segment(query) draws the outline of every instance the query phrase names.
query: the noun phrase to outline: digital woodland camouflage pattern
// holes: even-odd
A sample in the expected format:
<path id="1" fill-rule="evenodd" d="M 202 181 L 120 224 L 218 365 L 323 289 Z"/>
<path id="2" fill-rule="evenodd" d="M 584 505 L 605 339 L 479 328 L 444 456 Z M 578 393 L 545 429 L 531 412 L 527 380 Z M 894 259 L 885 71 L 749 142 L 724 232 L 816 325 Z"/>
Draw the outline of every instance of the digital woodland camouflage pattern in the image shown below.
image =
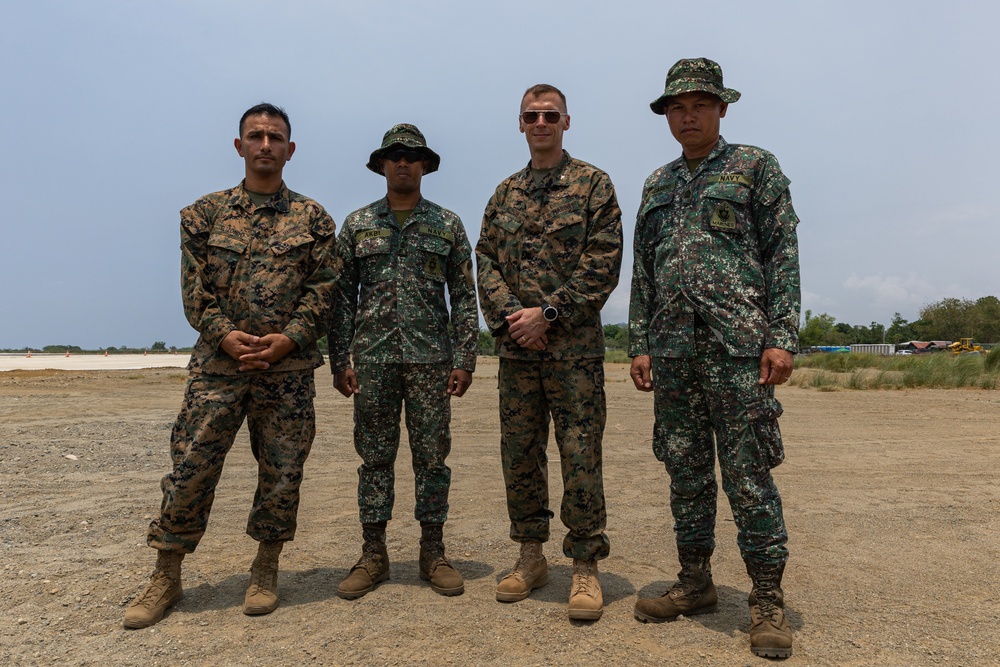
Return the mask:
<path id="1" fill-rule="evenodd" d="M 184 401 L 171 435 L 172 472 L 162 479 L 163 498 L 160 517 L 151 522 L 147 538 L 148 545 L 163 551 L 193 552 L 204 534 L 225 458 L 244 419 L 259 462 L 258 485 L 247 525 L 247 534 L 256 540 L 279 541 L 293 540 L 304 464 L 315 435 L 314 386 L 313 372 L 305 371 L 250 373 L 234 377 L 193 373 L 189 378 Z"/>
<path id="2" fill-rule="evenodd" d="M 453 368 L 474 371 L 478 338 L 478 315 L 471 258 L 472 250 L 461 221 L 454 213 L 422 198 L 401 227 L 384 198 L 348 215 L 338 239 L 337 251 L 343 263 L 343 273 L 337 287 L 329 337 L 331 369 L 335 373 L 350 367 L 352 346 L 355 363 L 448 363 Z M 449 305 L 453 333 L 449 333 Z"/>
<path id="3" fill-rule="evenodd" d="M 644 185 L 636 227 L 629 324 L 629 356 L 693 357 L 693 312 L 721 334 L 722 342 L 732 357 L 760 357 L 765 346 L 795 351 L 797 347 L 800 292 L 796 227 L 799 221 L 792 207 L 788 181 L 773 155 L 757 147 L 727 144 L 723 138 L 692 175 L 682 157 L 653 172 Z"/>
<path id="4" fill-rule="evenodd" d="M 796 218 L 788 188 L 789 182 L 770 153 L 751 146 L 729 145 L 720 137 L 716 146 L 691 174 L 683 157 L 656 170 L 645 182 L 636 229 L 629 335 L 629 356 L 651 355 L 655 397 L 654 454 L 664 463 L 671 479 L 671 502 L 678 548 L 713 549 L 717 491 L 714 468 L 715 450 L 738 530 L 738 543 L 745 561 L 761 564 L 785 563 L 787 538 L 779 495 L 769 470 L 784 458 L 777 420 L 782 410 L 770 386 L 758 386 L 760 358 L 766 346 L 796 351 L 800 298 Z"/>
<path id="5" fill-rule="evenodd" d="M 499 388 L 502 458 L 513 540 L 548 539 L 550 518 L 546 456 L 550 415 L 554 423 L 564 484 L 560 517 L 570 532 L 562 542 L 565 556 L 587 560 L 605 558 L 609 552 L 601 460 L 605 412 L 603 363 L 604 341 L 600 311 L 618 282 L 622 250 L 621 213 L 611 181 L 604 172 L 563 152 L 562 161 L 537 181 L 529 165 L 502 182 L 487 205 L 477 248 L 478 284 L 484 318 L 497 340 L 496 348 L 500 357 Z M 560 314 L 547 332 L 547 349 L 541 352 L 522 349 L 508 334 L 505 317 L 520 309 L 552 304 Z"/>
<path id="6" fill-rule="evenodd" d="M 354 398 L 355 448 L 363 462 L 359 469 L 358 500 L 361 524 L 370 524 L 390 520 L 394 503 L 394 465 L 399 447 L 401 406 L 406 403 L 406 423 L 415 478 L 415 517 L 418 521 L 439 524 L 447 520 L 451 470 L 444 462 L 451 450 L 450 417 L 450 397 L 446 392 L 448 379 L 452 369 L 450 363 L 383 364 L 361 362 L 355 367 L 360 392 Z"/>
<path id="7" fill-rule="evenodd" d="M 668 98 L 690 92 L 707 92 L 717 96 L 724 102 L 733 103 L 739 100 L 741 95 L 738 91 L 725 87 L 723 83 L 723 74 L 720 66 L 714 61 L 705 58 L 681 59 L 671 67 L 666 78 L 664 91 L 657 99 L 650 103 L 650 107 L 653 112 L 660 115 L 665 115 L 664 106 Z"/>
<path id="8" fill-rule="evenodd" d="M 565 152 L 558 166 L 537 183 L 529 166 L 502 181 L 487 205 L 476 250 L 480 301 L 485 321 L 496 338 L 497 354 L 502 357 L 515 359 L 554 360 L 604 356 L 605 344 L 599 312 L 618 283 L 622 251 L 621 212 L 608 174 L 587 163 L 572 158 Z M 560 316 L 547 333 L 547 350 L 538 352 L 522 348 L 507 335 L 505 317 L 523 308 L 540 307 L 546 304 L 556 307 Z"/>
<path id="9" fill-rule="evenodd" d="M 237 375 L 239 363 L 222 350 L 219 343 L 234 329 L 258 336 L 281 332 L 297 343 L 298 348 L 270 367 L 269 372 L 316 368 L 324 363 L 316 342 L 325 332 L 333 290 L 341 265 L 335 254 L 335 222 L 317 202 L 282 187 L 269 202 L 256 207 L 241 186 L 207 195 L 181 211 L 181 276 L 184 310 L 190 324 L 200 333 L 188 370 L 216 375 Z"/>
<path id="10" fill-rule="evenodd" d="M 787 534 L 783 518 L 781 500 L 769 470 L 784 459 L 777 419 L 782 412 L 771 385 L 759 386 L 759 359 L 732 357 L 707 325 L 701 324 L 694 329 L 695 357 L 683 359 L 652 357 L 655 420 L 653 446 L 655 457 L 664 463 L 671 480 L 670 500 L 678 549 L 714 550 L 717 501 L 715 454 L 717 448 L 724 492 L 728 497 L 738 532 L 737 541 L 744 561 L 765 564 L 778 564 L 787 561 Z"/>
<path id="11" fill-rule="evenodd" d="M 564 489 L 559 518 L 570 531 L 563 540 L 564 556 L 586 560 L 607 558 L 610 543 L 605 534 L 606 513 L 602 468 L 602 440 L 606 419 L 603 359 L 591 358 L 540 363 L 502 358 L 498 372 L 502 462 L 508 510 L 511 521 L 510 536 L 515 541 L 537 540 L 543 542 L 549 540 L 549 519 L 554 515 L 549 508 L 546 448 L 549 436 L 550 413 L 559 449 Z"/>

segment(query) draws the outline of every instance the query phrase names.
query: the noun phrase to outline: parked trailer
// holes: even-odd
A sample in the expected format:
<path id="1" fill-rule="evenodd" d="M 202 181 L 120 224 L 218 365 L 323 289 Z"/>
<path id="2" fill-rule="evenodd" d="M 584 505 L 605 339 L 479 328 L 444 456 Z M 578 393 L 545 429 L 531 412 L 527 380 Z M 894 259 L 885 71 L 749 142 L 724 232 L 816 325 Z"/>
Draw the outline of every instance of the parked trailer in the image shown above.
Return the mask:
<path id="1" fill-rule="evenodd" d="M 853 344 L 849 346 L 851 353 L 859 353 L 872 354 L 886 356 L 891 356 L 895 354 L 896 350 L 894 344 L 886 344 Z"/>

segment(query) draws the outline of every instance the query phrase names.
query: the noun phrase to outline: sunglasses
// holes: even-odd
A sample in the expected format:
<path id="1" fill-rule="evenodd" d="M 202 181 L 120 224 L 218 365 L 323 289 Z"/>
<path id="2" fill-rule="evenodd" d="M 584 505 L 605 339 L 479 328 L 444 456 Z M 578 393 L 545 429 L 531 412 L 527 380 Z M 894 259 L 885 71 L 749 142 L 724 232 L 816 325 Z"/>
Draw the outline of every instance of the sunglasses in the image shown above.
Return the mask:
<path id="1" fill-rule="evenodd" d="M 540 115 L 544 118 L 545 122 L 549 124 L 557 124 L 562 117 L 568 115 L 554 110 L 539 111 L 534 110 L 521 112 L 520 116 L 523 122 L 527 124 L 533 124 L 537 122 Z"/>
<path id="2" fill-rule="evenodd" d="M 400 160 L 404 160 L 410 164 L 426 159 L 421 151 L 409 149 L 394 149 L 384 154 L 384 158 L 394 162 L 399 162 Z"/>

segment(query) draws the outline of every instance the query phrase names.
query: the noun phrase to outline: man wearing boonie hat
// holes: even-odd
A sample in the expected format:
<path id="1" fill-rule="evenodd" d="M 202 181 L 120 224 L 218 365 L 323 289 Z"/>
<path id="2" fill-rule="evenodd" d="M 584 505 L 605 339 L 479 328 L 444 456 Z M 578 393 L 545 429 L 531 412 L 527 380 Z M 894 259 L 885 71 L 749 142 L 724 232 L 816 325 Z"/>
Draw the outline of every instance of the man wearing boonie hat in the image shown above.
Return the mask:
<path id="1" fill-rule="evenodd" d="M 720 135 L 720 121 L 741 93 L 724 86 L 721 67 L 710 59 L 681 59 L 668 72 L 664 93 L 649 105 L 655 114 L 665 115 L 672 135 L 682 146 L 682 156 L 656 170 L 645 182 L 636 226 L 630 311 L 629 350 L 632 380 L 639 391 L 654 391 L 655 424 L 652 449 L 669 473 L 675 536 L 681 568 L 677 583 L 658 599 L 638 599 L 634 613 L 640 621 L 658 622 L 717 610 L 717 596 L 709 562 L 715 546 L 717 491 L 714 469 L 716 453 L 738 533 L 738 546 L 752 581 L 750 642 L 753 654 L 777 659 L 792 655 L 792 636 L 783 608 L 782 574 L 789 553 L 780 497 L 770 471 L 785 458 L 777 420 L 782 411 L 773 388 L 789 379 L 797 346 L 800 290 L 796 227 L 799 222 L 792 205 L 788 182 L 773 155 L 756 147 L 727 143 Z"/>
<path id="2" fill-rule="evenodd" d="M 406 422 L 415 476 L 415 517 L 421 524 L 419 576 L 441 595 L 459 595 L 465 590 L 462 576 L 445 557 L 442 530 L 447 517 L 451 472 L 445 461 L 450 451 L 450 396 L 462 397 L 472 382 L 478 338 L 478 319 L 470 244 L 459 216 L 422 197 L 420 187 L 422 176 L 437 171 L 441 158 L 427 146 L 424 135 L 412 124 L 398 124 L 385 133 L 381 146 L 372 152 L 366 167 L 386 178 L 387 196 L 348 215 L 338 239 L 338 252 L 345 266 L 337 286 L 328 342 L 334 385 L 344 396 L 354 397 L 355 447 L 360 457 L 358 497 L 363 539 L 362 556 L 338 587 L 338 596 L 347 599 L 361 597 L 390 576 L 385 530 L 394 504 L 394 464 L 399 445 L 401 408 L 406 404 Z"/>

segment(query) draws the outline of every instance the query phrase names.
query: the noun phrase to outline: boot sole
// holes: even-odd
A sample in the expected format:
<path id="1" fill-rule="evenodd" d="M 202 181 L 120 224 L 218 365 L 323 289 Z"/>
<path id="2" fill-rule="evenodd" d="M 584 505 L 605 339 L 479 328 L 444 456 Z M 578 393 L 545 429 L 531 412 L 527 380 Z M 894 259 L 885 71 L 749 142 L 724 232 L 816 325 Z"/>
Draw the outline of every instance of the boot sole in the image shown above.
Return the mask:
<path id="1" fill-rule="evenodd" d="M 584 609 L 578 610 L 570 609 L 568 615 L 571 620 L 599 620 L 603 614 L 603 608 L 595 610 Z"/>
<path id="2" fill-rule="evenodd" d="M 437 586 L 432 583 L 430 585 L 433 591 L 444 596 L 456 596 L 464 593 L 464 583 L 458 587 L 446 588 Z M 431 582 L 431 577 L 422 572 L 419 573 L 419 578 L 424 581 Z"/>
<path id="3" fill-rule="evenodd" d="M 386 574 L 380 576 L 373 581 L 372 585 L 365 589 L 358 591 L 345 591 L 338 588 L 337 595 L 341 598 L 347 600 L 353 600 L 361 597 L 373 591 L 378 584 L 387 580 L 390 578 L 389 572 L 384 573 Z"/>
<path id="4" fill-rule="evenodd" d="M 530 596 L 531 592 L 548 584 L 548 576 L 547 573 L 531 584 L 527 591 L 516 593 L 504 593 L 497 590 L 496 597 L 497 601 L 502 602 L 515 602 L 523 600 Z"/>
<path id="5" fill-rule="evenodd" d="M 792 648 L 783 648 L 751 647 L 751 652 L 755 655 L 760 657 L 784 659 L 790 657 L 792 654 Z"/>
<path id="6" fill-rule="evenodd" d="M 656 623 L 671 622 L 675 620 L 680 616 L 689 617 L 704 614 L 715 613 L 718 608 L 717 604 L 705 607 L 668 617 L 660 617 L 652 616 L 636 610 L 634 611 L 634 615 L 637 620 L 644 623 Z"/>

